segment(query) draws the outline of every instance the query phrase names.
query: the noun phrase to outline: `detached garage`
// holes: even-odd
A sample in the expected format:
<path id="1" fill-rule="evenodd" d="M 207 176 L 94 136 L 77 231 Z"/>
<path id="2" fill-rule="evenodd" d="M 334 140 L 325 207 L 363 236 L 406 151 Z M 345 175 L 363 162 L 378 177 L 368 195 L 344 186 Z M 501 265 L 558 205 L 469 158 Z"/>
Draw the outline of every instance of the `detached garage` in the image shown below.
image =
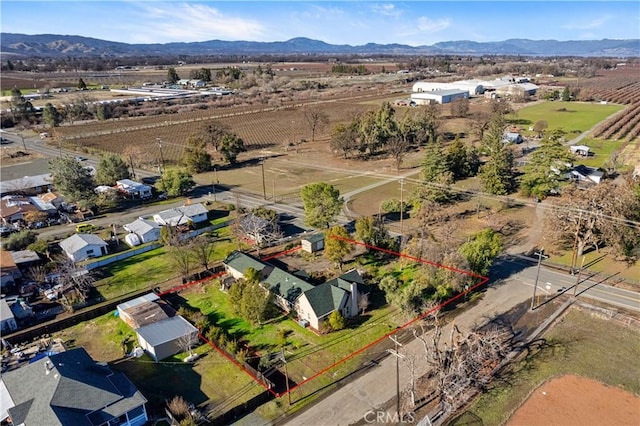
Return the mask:
<path id="1" fill-rule="evenodd" d="M 412 93 L 410 99 L 419 105 L 426 105 L 434 103 L 443 104 L 449 103 L 458 99 L 469 99 L 469 91 L 466 90 L 451 89 L 447 90 L 436 90 L 428 92 Z"/>
<path id="2" fill-rule="evenodd" d="M 138 337 L 138 341 L 141 347 L 150 354 L 156 362 L 176 354 L 184 351 L 180 344 L 181 339 L 192 338 L 198 334 L 198 330 L 184 318 L 180 316 L 175 316 L 152 324 L 144 326 L 136 330 Z"/>

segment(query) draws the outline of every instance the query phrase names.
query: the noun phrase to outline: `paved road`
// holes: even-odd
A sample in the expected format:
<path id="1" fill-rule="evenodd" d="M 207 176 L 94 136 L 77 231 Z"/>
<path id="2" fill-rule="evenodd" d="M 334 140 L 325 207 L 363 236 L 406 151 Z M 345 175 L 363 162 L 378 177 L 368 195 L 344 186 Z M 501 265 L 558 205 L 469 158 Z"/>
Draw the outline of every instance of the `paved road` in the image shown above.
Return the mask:
<path id="1" fill-rule="evenodd" d="M 394 357 L 387 357 L 368 373 L 338 389 L 288 422 L 287 425 L 347 425 L 361 421 L 367 412 L 383 405 L 395 397 L 396 364 Z M 456 317 L 455 324 L 462 330 L 471 330 L 508 311 L 519 303 L 531 300 L 537 271 L 536 261 L 513 257 L 506 257 L 499 260 L 493 268 L 496 273 L 491 275 L 503 279 L 497 284 L 490 285 L 481 302 Z M 640 294 L 598 283 L 598 276 L 594 275 L 591 279 L 581 280 L 577 298 L 584 299 L 590 298 L 640 312 Z M 576 278 L 541 266 L 538 281 L 538 303 L 542 303 L 550 298 L 573 293 L 571 286 L 575 284 Z M 401 347 L 401 354 L 418 354 L 423 350 L 421 342 L 415 340 Z M 401 368 L 400 383 L 408 383 L 409 377 L 407 368 Z M 443 336 L 447 335 L 451 328 L 445 327 Z M 424 365 L 420 373 L 424 374 L 428 368 Z M 556 291 L 563 287 L 567 289 L 562 292 Z"/>

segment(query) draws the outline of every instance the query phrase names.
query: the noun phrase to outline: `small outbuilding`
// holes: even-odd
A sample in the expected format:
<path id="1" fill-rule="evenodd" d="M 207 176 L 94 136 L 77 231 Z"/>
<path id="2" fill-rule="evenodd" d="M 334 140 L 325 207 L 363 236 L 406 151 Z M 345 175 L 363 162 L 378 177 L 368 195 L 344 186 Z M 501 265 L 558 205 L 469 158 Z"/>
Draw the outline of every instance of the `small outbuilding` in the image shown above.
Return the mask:
<path id="1" fill-rule="evenodd" d="M 518 144 L 522 143 L 524 140 L 520 133 L 516 132 L 505 132 L 503 135 L 503 142 L 507 144 L 512 144 L 510 143 Z"/>
<path id="2" fill-rule="evenodd" d="M 570 151 L 572 154 L 579 155 L 584 157 L 588 157 L 590 154 L 590 149 L 588 146 L 582 145 L 578 145 L 576 146 L 570 146 Z"/>
<path id="3" fill-rule="evenodd" d="M 321 234 L 314 234 L 304 238 L 301 241 L 302 250 L 311 253 L 313 253 L 324 249 L 324 234 L 320 233 Z"/>
<path id="4" fill-rule="evenodd" d="M 142 327 L 136 330 L 139 344 L 156 362 L 176 354 L 185 351 L 181 341 L 187 341 L 191 339 L 197 340 L 198 329 L 181 316 L 175 316 Z"/>

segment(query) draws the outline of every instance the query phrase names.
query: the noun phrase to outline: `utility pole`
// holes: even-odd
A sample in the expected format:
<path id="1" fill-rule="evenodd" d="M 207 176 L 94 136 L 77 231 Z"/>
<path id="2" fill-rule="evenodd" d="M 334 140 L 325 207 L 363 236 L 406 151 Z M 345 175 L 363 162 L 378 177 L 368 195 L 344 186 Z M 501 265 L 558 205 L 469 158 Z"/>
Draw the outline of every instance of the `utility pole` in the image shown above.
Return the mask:
<path id="1" fill-rule="evenodd" d="M 580 281 L 580 277 L 584 264 L 586 256 L 583 256 L 580 269 L 578 270 L 578 274 L 576 279 L 576 283 L 574 287 L 574 289 L 573 296 L 575 297 L 577 293 L 577 289 L 579 285 Z"/>
<path id="2" fill-rule="evenodd" d="M 577 249 L 578 235 L 580 231 L 581 224 L 582 218 L 582 212 L 580 212 L 580 213 L 576 229 L 574 243 L 572 254 L 571 264 L 571 268 L 570 272 L 572 276 L 574 273 L 575 265 L 577 261 Z"/>
<path id="3" fill-rule="evenodd" d="M 537 268 L 536 277 L 534 285 L 533 294 L 531 304 L 531 310 L 535 310 L 535 300 L 537 287 L 539 276 L 541 261 L 543 257 L 547 258 L 549 256 L 544 256 L 543 252 L 545 251 L 541 247 L 540 251 L 535 253 L 538 257 L 538 261 Z"/>
<path id="4" fill-rule="evenodd" d="M 165 185 L 163 176 L 164 176 L 165 165 L 162 148 L 162 142 L 159 136 L 156 139 L 156 143 L 158 144 L 159 148 L 161 164 L 160 175 L 163 188 L 163 189 L 166 195 L 167 189 Z"/>
<path id="5" fill-rule="evenodd" d="M 400 203 L 400 226 L 401 242 L 400 246 L 402 247 L 403 235 L 403 206 L 404 208 L 403 199 L 403 179 L 400 179 L 400 190 L 401 194 Z"/>
<path id="6" fill-rule="evenodd" d="M 265 176 L 264 171 L 264 167 L 265 157 L 260 157 L 260 161 L 262 173 L 262 179 L 263 195 L 263 199 L 266 200 L 267 199 L 266 194 Z"/>
<path id="7" fill-rule="evenodd" d="M 396 404 L 397 416 L 399 420 L 401 420 L 400 401 L 400 394 L 399 371 L 399 359 L 406 356 L 399 354 L 399 347 L 403 345 L 397 340 L 397 337 L 392 336 L 388 336 L 395 344 L 395 350 L 389 348 L 387 351 L 396 357 L 396 390 L 397 394 L 396 399 Z"/>
<path id="8" fill-rule="evenodd" d="M 287 367 L 287 363 L 285 355 L 285 351 L 283 347 L 282 349 L 282 360 L 284 364 L 285 375 L 286 385 L 286 390 L 288 397 L 288 401 L 290 407 L 291 405 L 291 396 L 290 392 L 288 374 Z"/>

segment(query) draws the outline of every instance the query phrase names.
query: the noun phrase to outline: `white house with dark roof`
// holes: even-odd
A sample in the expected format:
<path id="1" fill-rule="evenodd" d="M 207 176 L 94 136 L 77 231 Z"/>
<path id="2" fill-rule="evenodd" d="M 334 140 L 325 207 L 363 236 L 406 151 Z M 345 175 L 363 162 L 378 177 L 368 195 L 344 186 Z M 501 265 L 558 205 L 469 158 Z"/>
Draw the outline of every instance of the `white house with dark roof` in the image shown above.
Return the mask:
<path id="1" fill-rule="evenodd" d="M 115 372 L 105 365 L 97 364 L 89 355 L 83 347 L 50 355 L 11 371 L 3 373 L 0 379 L 0 420 L 9 424 L 29 426 L 102 426 L 107 425 L 130 426 L 141 426 L 147 424 L 148 418 L 145 405 L 147 401 L 123 373 Z"/>
<path id="2" fill-rule="evenodd" d="M 160 240 L 161 226 L 157 222 L 143 219 L 138 219 L 133 222 L 128 224 L 123 225 L 123 228 L 130 233 L 137 235 L 141 243 L 145 243 Z"/>
<path id="3" fill-rule="evenodd" d="M 90 258 L 102 256 L 108 254 L 108 244 L 96 235 L 92 234 L 75 234 L 61 241 L 59 245 L 65 253 L 72 261 L 77 262 Z"/>
<path id="4" fill-rule="evenodd" d="M 204 205 L 200 203 L 195 204 L 191 204 L 180 207 L 165 210 L 153 215 L 153 220 L 157 223 L 161 225 L 176 226 L 186 224 L 190 221 L 194 223 L 198 223 L 206 221 L 208 218 L 208 211 Z"/>

